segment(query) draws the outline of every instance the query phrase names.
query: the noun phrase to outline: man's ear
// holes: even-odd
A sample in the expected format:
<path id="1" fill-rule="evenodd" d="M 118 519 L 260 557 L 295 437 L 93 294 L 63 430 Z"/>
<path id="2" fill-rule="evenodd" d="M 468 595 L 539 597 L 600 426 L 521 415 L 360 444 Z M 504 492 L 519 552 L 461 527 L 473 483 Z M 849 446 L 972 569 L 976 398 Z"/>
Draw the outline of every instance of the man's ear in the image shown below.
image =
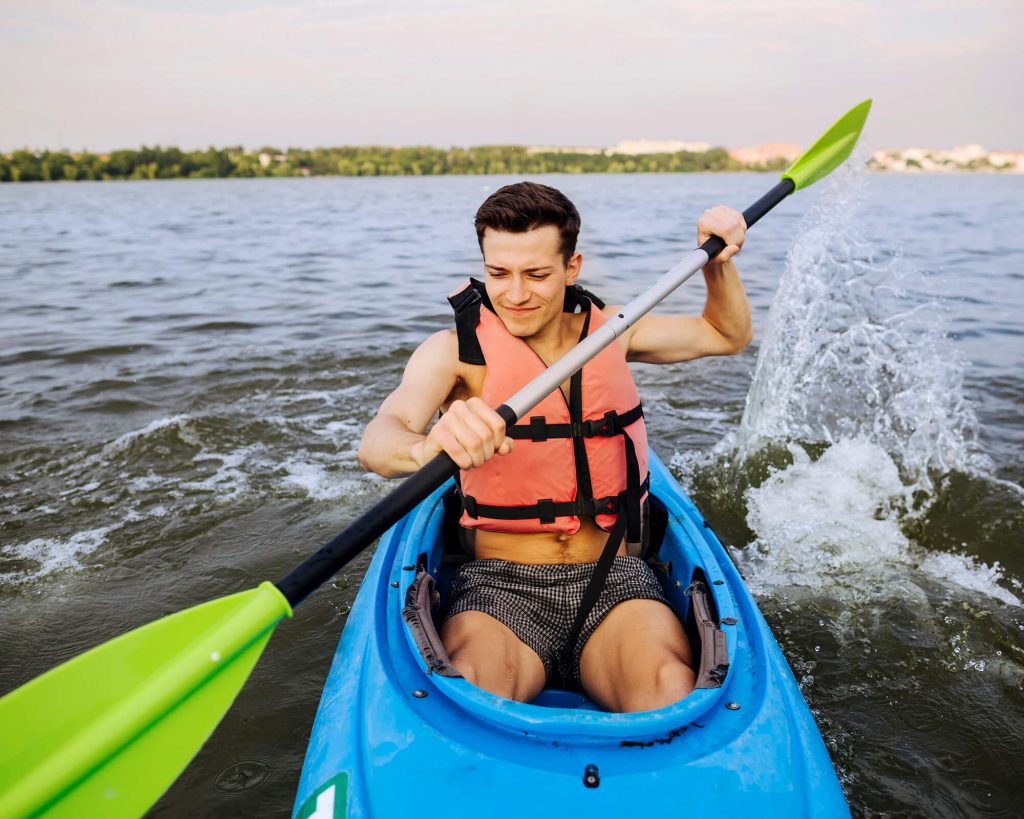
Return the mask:
<path id="1" fill-rule="evenodd" d="M 582 262 L 582 256 L 579 252 L 575 252 L 570 258 L 566 266 L 567 273 L 566 280 L 566 286 L 574 284 L 580 273 Z"/>

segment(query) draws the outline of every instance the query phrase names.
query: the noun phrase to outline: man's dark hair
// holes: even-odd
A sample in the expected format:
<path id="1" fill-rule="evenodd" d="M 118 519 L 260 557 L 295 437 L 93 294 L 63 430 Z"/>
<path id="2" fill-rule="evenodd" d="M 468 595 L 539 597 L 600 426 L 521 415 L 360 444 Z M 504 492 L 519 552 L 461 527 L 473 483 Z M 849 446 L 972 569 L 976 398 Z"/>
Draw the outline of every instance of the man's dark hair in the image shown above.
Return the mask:
<path id="1" fill-rule="evenodd" d="M 488 227 L 495 230 L 519 233 L 548 225 L 556 226 L 560 235 L 560 251 L 566 264 L 575 251 L 581 221 L 578 211 L 571 201 L 557 189 L 541 184 L 524 181 L 502 187 L 487 198 L 476 213 L 475 226 L 481 250 L 484 232 Z"/>

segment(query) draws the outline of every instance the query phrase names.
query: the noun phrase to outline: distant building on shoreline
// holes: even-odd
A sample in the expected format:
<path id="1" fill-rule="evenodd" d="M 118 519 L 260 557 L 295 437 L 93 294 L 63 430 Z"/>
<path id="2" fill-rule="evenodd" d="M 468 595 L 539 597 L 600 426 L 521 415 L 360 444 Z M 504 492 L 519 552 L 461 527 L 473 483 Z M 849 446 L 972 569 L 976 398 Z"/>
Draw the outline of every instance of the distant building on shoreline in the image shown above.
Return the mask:
<path id="1" fill-rule="evenodd" d="M 643 155 L 681 152 L 704 153 L 712 147 L 707 142 L 687 142 L 676 140 L 663 141 L 643 139 L 622 140 L 612 146 L 604 148 L 589 146 L 530 146 L 525 150 L 529 156 L 542 153 L 565 154 L 601 155 L 609 156 L 616 155 Z"/>
<path id="2" fill-rule="evenodd" d="M 566 154 L 601 155 L 605 149 L 589 146 L 531 146 L 526 148 L 527 155 L 534 155 L 543 153 Z"/>
<path id="3" fill-rule="evenodd" d="M 881 149 L 873 152 L 869 165 L 872 169 L 896 172 L 947 172 L 970 171 L 996 171 L 1016 173 L 1024 173 L 1024 151 L 989 151 L 977 143 L 957 146 L 951 150 L 916 147 L 897 149 Z"/>
<path id="4" fill-rule="evenodd" d="M 775 160 L 781 160 L 787 163 L 791 163 L 803 153 L 803 148 L 797 145 L 782 143 L 769 143 L 756 147 L 746 147 L 728 150 L 730 157 L 747 166 L 763 166 Z"/>
<path id="5" fill-rule="evenodd" d="M 712 147 L 706 142 L 690 142 L 675 140 L 662 141 L 645 139 L 633 139 L 631 140 L 622 140 L 614 145 L 604 149 L 604 154 L 609 156 L 617 154 L 626 155 L 644 155 L 660 153 L 677 153 L 685 151 L 692 153 L 705 153 Z"/>

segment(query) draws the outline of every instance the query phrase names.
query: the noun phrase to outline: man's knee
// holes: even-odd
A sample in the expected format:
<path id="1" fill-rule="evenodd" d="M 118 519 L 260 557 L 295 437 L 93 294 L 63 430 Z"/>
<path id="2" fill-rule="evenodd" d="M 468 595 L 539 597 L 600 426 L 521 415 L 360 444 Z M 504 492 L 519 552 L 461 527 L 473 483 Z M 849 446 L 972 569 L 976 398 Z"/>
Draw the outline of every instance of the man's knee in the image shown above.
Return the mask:
<path id="1" fill-rule="evenodd" d="M 526 701 L 533 699 L 543 687 L 545 674 L 541 660 L 503 624 L 488 615 L 474 611 L 467 611 L 452 617 L 442 628 L 442 640 L 453 666 L 471 684 L 504 698 Z"/>
<path id="2" fill-rule="evenodd" d="M 653 710 L 673 704 L 684 698 L 694 690 L 696 679 L 693 669 L 674 655 L 656 662 L 651 670 L 648 684 L 635 686 L 624 692 L 621 700 L 623 712 L 632 712 Z"/>
<path id="3" fill-rule="evenodd" d="M 691 667 L 677 658 L 666 660 L 660 664 L 656 672 L 656 683 L 658 692 L 666 697 L 674 697 L 673 702 L 689 694 L 695 688 L 695 673 Z"/>

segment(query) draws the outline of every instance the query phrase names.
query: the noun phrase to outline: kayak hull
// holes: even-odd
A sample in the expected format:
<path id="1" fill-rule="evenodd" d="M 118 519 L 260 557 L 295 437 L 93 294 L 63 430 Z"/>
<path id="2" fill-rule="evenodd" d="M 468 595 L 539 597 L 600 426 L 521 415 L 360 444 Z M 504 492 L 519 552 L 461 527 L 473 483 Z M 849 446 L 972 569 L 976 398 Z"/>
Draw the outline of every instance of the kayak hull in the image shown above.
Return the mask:
<path id="1" fill-rule="evenodd" d="M 444 593 L 447 573 L 440 548 L 446 486 L 433 494 L 382 538 L 347 622 L 328 677 L 307 750 L 293 817 L 391 817 L 415 807 L 414 799 L 425 796 L 449 816 L 565 816 L 567 811 L 584 809 L 598 816 L 655 810 L 681 814 L 708 808 L 732 816 L 749 809 L 759 816 L 847 817 L 849 812 L 824 743 L 782 653 L 723 547 L 664 465 L 651 453 L 651 494 L 665 521 L 657 572 L 671 604 L 684 620 L 692 604 L 687 591 L 695 576 L 703 580 L 728 652 L 728 670 L 719 686 L 699 688 L 677 704 L 641 714 L 607 714 L 576 693 L 547 691 L 533 704 L 515 703 L 486 693 L 463 680 L 430 672 L 401 613 L 418 564 L 427 568 Z"/>

